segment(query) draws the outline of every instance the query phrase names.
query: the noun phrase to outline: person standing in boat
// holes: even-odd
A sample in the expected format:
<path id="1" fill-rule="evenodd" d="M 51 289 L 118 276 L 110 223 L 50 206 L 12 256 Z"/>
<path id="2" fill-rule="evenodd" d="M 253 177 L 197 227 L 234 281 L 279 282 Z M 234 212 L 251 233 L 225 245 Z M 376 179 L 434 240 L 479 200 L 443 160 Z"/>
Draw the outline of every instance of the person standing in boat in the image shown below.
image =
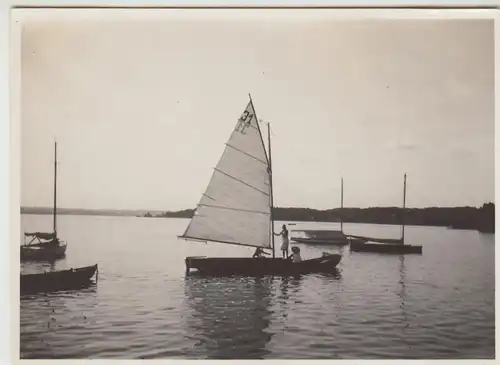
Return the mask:
<path id="1" fill-rule="evenodd" d="M 288 256 L 289 250 L 288 252 L 289 244 L 289 238 L 288 231 L 286 225 L 284 225 L 282 226 L 282 230 L 279 234 L 273 233 L 277 236 L 281 236 L 282 238 L 282 242 L 281 249 L 283 256 L 283 258 L 288 258 L 289 254 Z"/>

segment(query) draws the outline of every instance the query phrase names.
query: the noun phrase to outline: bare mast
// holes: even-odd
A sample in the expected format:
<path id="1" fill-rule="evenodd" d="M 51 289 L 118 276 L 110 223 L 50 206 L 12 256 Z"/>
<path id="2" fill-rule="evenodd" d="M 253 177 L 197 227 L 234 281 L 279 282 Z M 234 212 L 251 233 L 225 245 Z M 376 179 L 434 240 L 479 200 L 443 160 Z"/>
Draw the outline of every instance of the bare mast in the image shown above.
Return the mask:
<path id="1" fill-rule="evenodd" d="M 56 214 L 57 206 L 57 142 L 55 142 L 54 151 L 54 188 L 53 215 L 53 231 L 57 236 L 57 222 L 56 218 L 57 212 Z"/>
<path id="2" fill-rule="evenodd" d="M 406 182 L 407 176 L 405 172 L 404 177 L 404 182 L 403 201 L 403 206 L 402 225 L 402 244 L 404 244 L 405 232 L 405 222 L 406 204 Z"/>
<path id="3" fill-rule="evenodd" d="M 343 178 L 341 178 L 341 206 L 340 219 L 341 231 L 343 234 Z"/>
<path id="4" fill-rule="evenodd" d="M 274 220 L 273 209 L 274 205 L 273 196 L 273 180 L 272 175 L 271 144 L 271 140 L 270 123 L 267 123 L 268 133 L 268 138 L 269 160 L 269 172 L 270 194 L 270 199 L 271 213 L 270 217 L 271 223 L 271 236 L 272 250 L 273 258 L 275 258 L 275 249 L 274 226 Z"/>
<path id="5" fill-rule="evenodd" d="M 267 123 L 268 135 L 268 154 L 266 155 L 268 163 L 269 180 L 270 188 L 270 237 L 272 248 L 272 253 L 274 259 L 275 257 L 275 250 L 274 227 L 274 223 L 273 208 L 274 204 L 273 197 L 272 167 L 271 156 L 271 144 L 270 127 L 270 123 Z M 256 113 L 252 98 L 249 92 L 249 98 L 255 115 L 257 127 L 263 144 L 264 146 L 264 142 L 262 136 L 259 124 L 259 120 Z M 265 145 L 264 150 L 265 152 Z"/>

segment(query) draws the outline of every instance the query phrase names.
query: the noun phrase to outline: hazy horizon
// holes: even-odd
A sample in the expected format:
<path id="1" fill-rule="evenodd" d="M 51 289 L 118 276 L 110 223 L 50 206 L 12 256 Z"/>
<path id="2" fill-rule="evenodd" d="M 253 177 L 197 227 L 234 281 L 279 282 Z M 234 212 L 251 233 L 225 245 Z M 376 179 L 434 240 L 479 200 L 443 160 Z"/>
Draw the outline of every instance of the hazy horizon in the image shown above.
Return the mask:
<path id="1" fill-rule="evenodd" d="M 186 210 L 194 209 L 197 207 L 188 208 L 184 208 L 172 210 L 167 208 L 163 209 L 132 208 L 93 208 L 91 207 L 87 208 L 75 207 L 57 206 L 57 209 L 80 210 L 88 210 L 105 211 L 109 210 L 124 211 L 134 211 L 169 212 L 176 212 Z M 423 209 L 438 208 L 443 209 L 452 208 L 480 208 L 484 204 L 490 204 L 488 203 L 496 204 L 493 202 L 486 202 L 478 206 L 436 206 L 418 207 L 406 206 L 406 209 Z M 302 209 L 325 210 L 329 210 L 342 209 L 340 206 L 338 207 L 325 208 L 321 209 L 312 207 L 292 206 L 276 206 L 275 204 L 274 208 L 285 208 Z M 402 208 L 402 206 L 372 206 L 366 207 L 344 206 L 343 209 L 359 209 L 382 208 Z M 21 206 L 21 208 L 38 209 L 52 209 L 52 206 Z"/>
<path id="2" fill-rule="evenodd" d="M 409 208 L 479 206 L 494 200 L 494 37 L 492 20 L 438 20 L 280 21 L 278 15 L 275 20 L 199 20 L 73 21 L 33 21 L 24 23 L 22 45 L 22 115 L 21 206 L 52 207 L 53 143 L 58 140 L 58 206 L 73 209 L 170 210 L 195 209 L 228 138 L 251 93 L 258 117 L 272 124 L 274 206 L 325 209 L 340 208 L 340 178 L 344 177 L 344 207 L 365 207 L 402 206 L 403 174 L 408 173 L 407 204 Z"/>

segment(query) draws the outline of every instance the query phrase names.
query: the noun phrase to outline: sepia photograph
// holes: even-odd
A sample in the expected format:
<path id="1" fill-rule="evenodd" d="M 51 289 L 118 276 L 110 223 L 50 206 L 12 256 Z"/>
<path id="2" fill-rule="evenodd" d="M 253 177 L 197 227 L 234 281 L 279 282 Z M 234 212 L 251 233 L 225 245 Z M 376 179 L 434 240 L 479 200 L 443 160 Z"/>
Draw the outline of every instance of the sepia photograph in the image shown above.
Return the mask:
<path id="1" fill-rule="evenodd" d="M 252 9 L 177 9 L 16 9 L 12 10 L 13 126 L 19 172 L 19 226 L 13 236 L 16 290 L 19 306 L 19 359 L 495 359 L 495 89 L 495 25 L 491 12 L 442 10 Z"/>

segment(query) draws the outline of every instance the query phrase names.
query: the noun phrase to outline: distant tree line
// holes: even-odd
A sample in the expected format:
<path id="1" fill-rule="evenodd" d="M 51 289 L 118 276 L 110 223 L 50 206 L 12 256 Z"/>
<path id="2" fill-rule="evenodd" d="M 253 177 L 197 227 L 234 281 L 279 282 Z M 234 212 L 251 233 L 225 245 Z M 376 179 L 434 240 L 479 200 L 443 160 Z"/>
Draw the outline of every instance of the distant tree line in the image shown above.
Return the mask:
<path id="1" fill-rule="evenodd" d="M 479 208 L 473 207 L 452 207 L 408 208 L 404 210 L 400 207 L 338 208 L 326 210 L 318 210 L 306 208 L 274 208 L 273 212 L 275 220 L 288 221 L 333 222 L 341 221 L 355 223 L 392 224 L 399 225 L 404 222 L 408 225 L 439 226 L 444 226 L 459 229 L 468 229 L 491 233 L 495 232 L 495 203 L 487 203 Z M 153 212 L 130 210 L 116 210 L 57 208 L 58 214 L 90 215 L 162 217 L 169 218 L 191 218 L 194 212 L 193 208 L 179 211 Z M 52 208 L 46 207 L 21 207 L 21 214 L 52 214 Z"/>
<path id="2" fill-rule="evenodd" d="M 156 216 L 158 217 L 171 218 L 192 218 L 192 217 L 194 213 L 194 209 L 186 209 L 184 210 L 176 211 L 172 212 L 168 211 L 160 214 Z"/>
<path id="3" fill-rule="evenodd" d="M 458 229 L 468 229 L 494 233 L 495 226 L 495 203 L 486 203 L 481 208 L 471 207 L 456 207 L 448 208 L 444 207 L 414 208 L 386 207 L 356 208 L 338 208 L 327 210 L 319 210 L 307 208 L 284 208 L 276 207 L 273 211 L 274 219 L 282 221 L 338 222 L 342 219 L 344 222 L 357 223 L 390 224 L 399 225 L 404 223 L 408 225 L 437 226 L 443 226 Z M 194 209 L 186 209 L 181 211 L 160 213 L 155 217 L 178 218 L 192 218 Z"/>

